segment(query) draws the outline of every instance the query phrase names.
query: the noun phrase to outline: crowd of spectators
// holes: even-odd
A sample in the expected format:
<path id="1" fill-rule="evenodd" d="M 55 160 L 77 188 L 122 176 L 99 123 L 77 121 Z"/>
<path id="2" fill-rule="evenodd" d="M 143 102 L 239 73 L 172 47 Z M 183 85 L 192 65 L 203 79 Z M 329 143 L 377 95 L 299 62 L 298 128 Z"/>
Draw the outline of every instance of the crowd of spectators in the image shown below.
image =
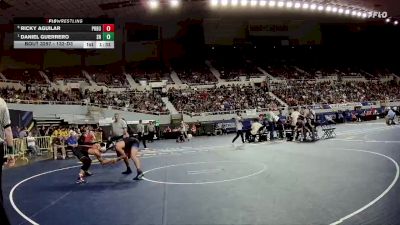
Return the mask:
<path id="1" fill-rule="evenodd" d="M 43 100 L 48 103 L 67 104 L 87 104 L 89 103 L 97 105 L 101 107 L 110 107 L 108 106 L 123 108 L 140 112 L 151 113 L 164 113 L 168 111 L 161 99 L 161 95 L 155 92 L 140 92 L 126 91 L 122 92 L 98 91 L 95 92 L 87 90 L 83 92 L 77 89 L 75 89 L 64 91 L 47 88 L 41 88 L 26 90 L 18 90 L 10 88 L 0 89 L 1 96 L 7 101 L 13 103 L 21 102 L 24 100 L 28 100 L 32 103 L 36 103 L 40 104 Z"/>
<path id="2" fill-rule="evenodd" d="M 170 83 L 174 83 L 173 82 L 170 76 L 170 70 L 168 69 L 158 61 L 149 61 L 141 63 L 131 64 L 126 65 L 126 72 L 131 75 L 134 80 L 139 83 L 140 81 L 155 82 L 160 82 L 163 80 L 167 80 L 169 84 Z"/>
<path id="3" fill-rule="evenodd" d="M 273 76 L 274 77 L 278 78 L 291 80 L 294 79 L 315 79 L 314 75 L 310 73 L 296 69 L 297 68 L 293 66 L 283 65 L 270 65 L 266 67 L 265 68 L 266 72 Z"/>
<path id="4" fill-rule="evenodd" d="M 178 111 L 183 111 L 191 113 L 213 112 L 218 111 L 227 111 L 251 109 L 262 108 L 268 108 L 277 109 L 279 105 L 278 101 L 277 101 L 268 94 L 268 90 L 265 88 L 256 88 L 249 86 L 244 86 L 235 85 L 231 86 L 223 86 L 210 89 L 194 90 L 195 89 L 178 90 L 170 89 L 168 93 L 169 99 Z"/>
<path id="5" fill-rule="evenodd" d="M 307 79 L 324 78 L 328 76 L 338 76 L 338 78 L 349 77 L 360 77 L 368 79 L 381 78 L 387 76 L 391 74 L 387 69 L 383 68 L 376 68 L 374 67 L 370 68 L 366 67 L 346 66 L 320 65 L 291 65 L 277 64 L 275 65 L 269 65 L 265 67 L 267 72 L 271 75 L 278 78 L 291 79 Z"/>
<path id="6" fill-rule="evenodd" d="M 391 81 L 383 83 L 370 81 L 366 82 L 337 82 L 339 81 L 322 82 L 316 83 L 315 81 L 297 80 L 289 80 L 284 83 L 278 84 L 274 84 L 272 90 L 274 94 L 290 106 L 303 105 L 311 105 L 319 103 L 334 104 L 341 103 L 358 102 L 379 101 L 393 99 L 400 99 L 400 86 L 395 81 Z"/>
<path id="7" fill-rule="evenodd" d="M 31 69 L 7 69 L 1 72 L 6 78 L 7 80 L 11 80 L 20 81 L 24 83 L 33 84 L 31 83 L 41 84 L 45 84 L 47 83 L 45 79 L 45 78 L 40 75 L 39 70 Z"/>
<path id="8" fill-rule="evenodd" d="M 82 69 L 79 67 L 59 67 L 55 68 L 49 68 L 44 71 L 45 73 L 48 77 L 51 82 L 63 81 L 67 83 L 68 82 L 84 81 L 88 82 L 88 81 L 84 75 L 83 76 Z"/>
<path id="9" fill-rule="evenodd" d="M 129 72 L 129 74 L 133 77 L 135 81 L 139 83 L 142 80 L 149 82 L 160 82 L 163 80 L 167 80 L 168 83 L 172 83 L 173 82 L 168 72 L 164 72 L 156 70 L 142 70 L 136 69 L 134 70 Z"/>
<path id="10" fill-rule="evenodd" d="M 92 67 L 87 67 L 86 66 L 85 71 L 89 73 L 89 74 L 93 80 L 93 81 L 97 83 L 97 85 L 102 85 L 110 87 L 129 87 L 129 84 L 122 70 L 119 66 L 94 66 Z"/>
<path id="11" fill-rule="evenodd" d="M 223 79 L 227 81 L 239 81 L 241 76 L 246 78 L 247 80 L 252 77 L 258 77 L 263 74 L 257 69 L 257 68 L 254 64 L 247 60 L 235 60 L 237 61 L 220 63 L 214 62 L 215 66 L 218 70 L 221 76 L 221 79 Z"/>
<path id="12" fill-rule="evenodd" d="M 183 68 L 179 68 L 174 71 L 176 71 L 178 76 L 183 83 L 190 84 L 214 84 L 217 82 L 217 78 L 212 74 L 209 68 L 205 65 L 198 65 L 196 66 Z"/>
<path id="13" fill-rule="evenodd" d="M 365 68 L 365 72 L 366 72 L 372 75 L 374 79 L 375 78 L 382 78 L 387 77 L 393 74 L 394 73 L 387 68 L 374 66 L 370 66 Z"/>
<path id="14" fill-rule="evenodd" d="M 315 78 L 325 78 L 325 77 L 338 75 L 339 73 L 334 67 L 326 66 L 316 66 L 306 65 L 302 65 L 297 67 L 299 68 L 309 75 L 308 77 L 312 79 Z"/>

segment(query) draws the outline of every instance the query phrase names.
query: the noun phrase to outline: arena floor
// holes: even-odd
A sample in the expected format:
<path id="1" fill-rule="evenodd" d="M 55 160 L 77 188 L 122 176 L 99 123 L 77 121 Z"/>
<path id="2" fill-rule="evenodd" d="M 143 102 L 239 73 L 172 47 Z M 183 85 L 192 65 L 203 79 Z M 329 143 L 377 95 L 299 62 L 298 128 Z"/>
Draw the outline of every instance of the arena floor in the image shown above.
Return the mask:
<path id="1" fill-rule="evenodd" d="M 367 123 L 337 125 L 337 138 L 329 140 L 321 140 L 315 143 L 291 143 L 283 141 L 255 144 L 230 144 L 233 135 L 213 137 L 198 137 L 187 143 L 178 144 L 173 140 L 161 141 L 148 144 L 154 150 L 144 152 L 142 158 L 143 168 L 146 172 L 144 181 L 132 181 L 133 175 L 125 176 L 120 173 L 125 169 L 123 163 L 109 166 L 92 165 L 93 176 L 88 178 L 88 184 L 80 185 L 74 183 L 80 166 L 76 159 L 61 161 L 40 161 L 27 166 L 6 170 L 3 177 L 5 202 L 12 224 L 87 225 L 176 224 L 236 224 L 283 224 L 400 224 L 400 185 L 397 181 L 399 176 L 400 148 L 400 126 L 386 126 L 383 121 Z"/>

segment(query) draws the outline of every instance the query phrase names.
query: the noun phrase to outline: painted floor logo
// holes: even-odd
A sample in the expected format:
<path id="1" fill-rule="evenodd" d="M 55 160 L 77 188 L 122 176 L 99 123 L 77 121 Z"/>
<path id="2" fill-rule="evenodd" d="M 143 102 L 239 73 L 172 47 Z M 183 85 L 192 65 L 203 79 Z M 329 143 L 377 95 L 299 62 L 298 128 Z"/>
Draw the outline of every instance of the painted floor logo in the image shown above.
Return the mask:
<path id="1" fill-rule="evenodd" d="M 368 18 L 379 18 L 383 19 L 388 18 L 388 13 L 385 11 L 381 12 L 375 11 L 372 11 L 368 12 Z"/>

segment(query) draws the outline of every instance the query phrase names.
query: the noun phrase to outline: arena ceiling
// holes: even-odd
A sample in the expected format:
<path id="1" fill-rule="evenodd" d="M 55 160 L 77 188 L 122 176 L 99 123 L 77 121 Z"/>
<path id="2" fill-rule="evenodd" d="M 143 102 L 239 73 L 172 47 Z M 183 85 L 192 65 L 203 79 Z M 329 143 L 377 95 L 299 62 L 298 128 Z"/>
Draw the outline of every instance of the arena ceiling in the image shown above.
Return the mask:
<path id="1" fill-rule="evenodd" d="M 145 7 L 146 3 L 145 0 L 0 0 L 0 23 L 8 23 L 15 17 L 74 17 L 78 18 L 85 17 L 94 17 L 103 16 L 130 19 L 139 19 L 143 16 L 146 17 L 149 9 Z M 387 11 L 390 16 L 400 16 L 400 5 L 399 0 L 315 0 L 312 2 L 319 2 L 337 4 L 360 7 L 380 11 Z M 182 14 L 190 12 L 188 15 L 192 15 L 200 11 L 208 13 L 209 8 L 205 7 L 208 3 L 207 0 L 184 0 L 180 12 Z M 159 12 L 158 17 L 169 13 Z M 165 3 L 169 0 L 160 0 Z M 160 7 L 161 12 L 165 7 Z"/>

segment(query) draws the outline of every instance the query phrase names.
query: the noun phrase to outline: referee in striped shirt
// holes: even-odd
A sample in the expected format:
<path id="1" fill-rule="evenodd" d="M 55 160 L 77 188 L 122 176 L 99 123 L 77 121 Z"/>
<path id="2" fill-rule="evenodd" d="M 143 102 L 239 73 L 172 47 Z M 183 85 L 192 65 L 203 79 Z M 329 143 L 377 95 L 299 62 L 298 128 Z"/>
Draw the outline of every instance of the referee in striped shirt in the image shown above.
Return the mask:
<path id="1" fill-rule="evenodd" d="M 7 144 L 7 151 L 12 153 L 13 147 L 13 138 L 10 119 L 9 112 L 7 105 L 4 99 L 0 98 L 0 159 L 1 163 L 0 172 L 0 212 L 1 224 L 4 225 L 9 225 L 10 223 L 8 219 L 4 208 L 2 190 L 2 179 L 1 181 L 2 173 L 2 167 L 5 161 L 9 167 L 13 166 L 15 162 L 13 158 L 8 158 L 8 160 L 5 160 L 5 154 L 4 156 L 5 148 L 4 144 Z"/>

